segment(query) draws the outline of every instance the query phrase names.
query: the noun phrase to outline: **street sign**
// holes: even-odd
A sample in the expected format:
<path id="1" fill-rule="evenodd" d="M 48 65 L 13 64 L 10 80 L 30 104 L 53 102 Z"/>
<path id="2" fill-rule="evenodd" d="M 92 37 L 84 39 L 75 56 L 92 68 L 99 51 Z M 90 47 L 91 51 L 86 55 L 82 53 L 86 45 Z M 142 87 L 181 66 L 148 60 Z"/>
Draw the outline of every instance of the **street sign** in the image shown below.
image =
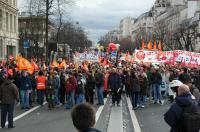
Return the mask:
<path id="1" fill-rule="evenodd" d="M 29 48 L 30 47 L 30 43 L 28 39 L 25 39 L 23 42 L 23 47 L 25 48 Z"/>

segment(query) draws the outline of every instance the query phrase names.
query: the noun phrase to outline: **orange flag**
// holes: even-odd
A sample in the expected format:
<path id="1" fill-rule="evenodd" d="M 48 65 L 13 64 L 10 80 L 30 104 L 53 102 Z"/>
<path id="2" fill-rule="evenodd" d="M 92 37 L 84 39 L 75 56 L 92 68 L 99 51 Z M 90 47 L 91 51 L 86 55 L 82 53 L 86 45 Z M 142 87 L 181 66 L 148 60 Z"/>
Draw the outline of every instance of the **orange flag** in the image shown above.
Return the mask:
<path id="1" fill-rule="evenodd" d="M 34 71 L 34 68 L 28 60 L 20 56 L 18 56 L 17 59 L 17 65 L 19 70 L 28 70 L 31 75 Z"/>
<path id="2" fill-rule="evenodd" d="M 153 50 L 156 50 L 157 49 L 157 45 L 156 41 L 154 41 Z"/>
<path id="3" fill-rule="evenodd" d="M 143 40 L 142 38 L 141 50 L 144 50 L 145 48 L 144 38 Z"/>
<path id="4" fill-rule="evenodd" d="M 66 70 L 67 65 L 65 60 L 63 60 L 59 66 L 59 68 L 65 68 Z"/>
<path id="5" fill-rule="evenodd" d="M 161 40 L 160 40 L 158 45 L 158 49 L 161 51 L 162 51 L 162 47 Z"/>
<path id="6" fill-rule="evenodd" d="M 151 39 L 147 45 L 147 49 L 149 50 L 152 50 L 152 44 L 153 46 Z"/>
<path id="7" fill-rule="evenodd" d="M 35 70 L 39 70 L 40 69 L 38 65 L 37 65 L 35 61 L 32 60 L 32 63 L 31 63 L 33 67 Z"/>
<path id="8" fill-rule="evenodd" d="M 56 60 L 53 60 L 52 64 L 51 65 L 52 68 L 59 67 L 59 65 Z"/>

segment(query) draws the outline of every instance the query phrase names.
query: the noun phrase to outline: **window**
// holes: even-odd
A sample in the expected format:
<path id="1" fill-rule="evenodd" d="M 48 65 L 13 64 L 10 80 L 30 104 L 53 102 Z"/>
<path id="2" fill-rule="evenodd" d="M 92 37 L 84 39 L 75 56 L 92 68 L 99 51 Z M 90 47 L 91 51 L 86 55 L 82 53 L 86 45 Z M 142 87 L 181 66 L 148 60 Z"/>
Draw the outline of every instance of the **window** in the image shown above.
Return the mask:
<path id="1" fill-rule="evenodd" d="M 8 19 L 9 15 L 8 17 L 8 13 L 6 13 L 6 31 L 8 31 L 9 24 Z"/>
<path id="2" fill-rule="evenodd" d="M 1 9 L 0 11 L 0 29 L 2 29 L 3 19 L 3 13 Z"/>
<path id="3" fill-rule="evenodd" d="M 14 31 L 13 30 L 13 21 L 12 14 L 10 14 L 10 32 Z"/>
<path id="4" fill-rule="evenodd" d="M 13 5 L 16 6 L 16 0 L 13 0 Z"/>
<path id="5" fill-rule="evenodd" d="M 14 16 L 14 32 L 16 32 L 16 16 Z"/>
<path id="6" fill-rule="evenodd" d="M 4 40 L 0 39 L 0 58 L 3 58 L 3 41 Z"/>

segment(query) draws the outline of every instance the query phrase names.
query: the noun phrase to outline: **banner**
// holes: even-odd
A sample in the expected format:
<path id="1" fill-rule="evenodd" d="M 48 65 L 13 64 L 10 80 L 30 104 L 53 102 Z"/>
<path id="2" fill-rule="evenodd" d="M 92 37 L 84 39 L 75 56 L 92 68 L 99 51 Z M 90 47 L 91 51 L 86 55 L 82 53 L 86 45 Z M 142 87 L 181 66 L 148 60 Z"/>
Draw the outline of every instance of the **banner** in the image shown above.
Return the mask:
<path id="1" fill-rule="evenodd" d="M 74 61 L 77 62 L 89 61 L 92 62 L 98 62 L 98 54 L 95 52 L 86 52 L 82 53 L 76 53 L 74 56 Z"/>
<path id="2" fill-rule="evenodd" d="M 175 64 L 175 62 L 181 63 L 183 66 L 192 67 L 196 67 L 200 66 L 200 53 L 191 52 L 187 51 L 178 50 L 172 51 L 150 51 L 140 50 L 136 50 L 135 55 L 135 61 L 139 63 L 139 62 L 156 63 L 174 64 Z"/>

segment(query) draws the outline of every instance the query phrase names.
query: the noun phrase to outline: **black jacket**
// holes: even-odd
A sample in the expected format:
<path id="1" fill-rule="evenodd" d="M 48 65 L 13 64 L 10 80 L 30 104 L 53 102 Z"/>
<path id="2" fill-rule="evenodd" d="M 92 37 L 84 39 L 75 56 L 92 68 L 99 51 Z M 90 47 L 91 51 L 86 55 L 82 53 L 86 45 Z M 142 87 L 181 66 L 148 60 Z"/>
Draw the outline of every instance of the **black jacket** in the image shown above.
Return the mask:
<path id="1" fill-rule="evenodd" d="M 79 132 L 102 132 L 94 128 L 89 128 L 87 129 L 82 130 Z"/>
<path id="2" fill-rule="evenodd" d="M 18 90 L 15 84 L 13 83 L 9 80 L 5 80 L 1 86 L 0 87 L 0 99 L 2 104 L 13 104 L 15 101 L 16 99 L 19 103 L 19 97 Z"/>

